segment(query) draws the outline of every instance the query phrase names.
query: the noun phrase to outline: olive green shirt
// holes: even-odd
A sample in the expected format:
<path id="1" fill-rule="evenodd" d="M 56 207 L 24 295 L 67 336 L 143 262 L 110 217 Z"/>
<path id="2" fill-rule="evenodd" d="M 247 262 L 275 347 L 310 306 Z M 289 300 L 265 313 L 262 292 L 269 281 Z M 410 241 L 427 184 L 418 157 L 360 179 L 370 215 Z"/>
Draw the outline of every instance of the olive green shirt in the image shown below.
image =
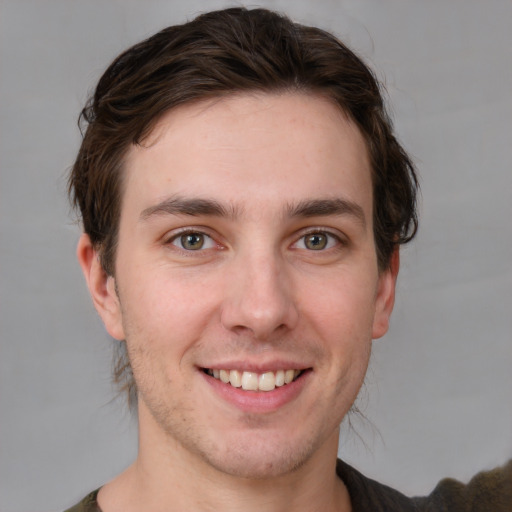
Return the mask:
<path id="1" fill-rule="evenodd" d="M 338 459 L 337 468 L 337 473 L 347 487 L 351 500 L 353 512 L 512 512 L 512 460 L 502 467 L 491 471 L 479 473 L 466 485 L 452 479 L 443 479 L 429 496 L 410 498 L 391 488 L 368 478 Z M 65 512 L 102 512 L 97 503 L 98 489 L 88 495 L 79 503 Z"/>

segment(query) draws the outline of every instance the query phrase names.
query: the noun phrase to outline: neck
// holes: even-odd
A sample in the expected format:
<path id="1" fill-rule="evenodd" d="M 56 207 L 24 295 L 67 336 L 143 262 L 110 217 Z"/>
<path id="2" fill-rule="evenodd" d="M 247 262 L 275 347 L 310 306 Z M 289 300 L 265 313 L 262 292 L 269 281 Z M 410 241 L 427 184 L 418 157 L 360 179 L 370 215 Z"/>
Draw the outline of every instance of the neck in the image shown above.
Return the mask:
<path id="1" fill-rule="evenodd" d="M 144 510 L 148 512 L 167 510 L 212 511 L 222 510 L 226 512 L 239 511 L 250 512 L 254 511 L 283 512 L 292 509 L 296 512 L 316 510 L 351 512 L 349 494 L 343 483 L 336 474 L 336 457 L 339 432 L 335 431 L 325 444 L 298 468 L 285 474 L 266 478 L 243 478 L 222 472 L 205 462 L 202 457 L 187 450 L 180 444 L 167 436 L 163 440 L 159 431 L 144 427 L 139 429 L 139 454 L 136 460 L 125 472 L 101 489 L 98 499 L 103 512 Z"/>

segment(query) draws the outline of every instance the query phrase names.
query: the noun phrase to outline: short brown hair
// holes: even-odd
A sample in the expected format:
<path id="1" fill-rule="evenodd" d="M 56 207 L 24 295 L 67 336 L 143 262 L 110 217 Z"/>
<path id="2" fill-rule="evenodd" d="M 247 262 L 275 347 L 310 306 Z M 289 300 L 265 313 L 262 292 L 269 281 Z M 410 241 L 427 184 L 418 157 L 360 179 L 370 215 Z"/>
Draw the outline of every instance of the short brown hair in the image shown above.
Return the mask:
<path id="1" fill-rule="evenodd" d="M 87 126 L 79 152 L 69 177 L 69 191 L 72 204 L 80 209 L 84 230 L 99 253 L 103 267 L 108 274 L 115 275 L 115 255 L 121 205 L 123 176 L 123 159 L 130 145 L 143 142 L 162 115 L 176 106 L 238 92 L 301 92 L 321 95 L 333 101 L 357 124 L 366 142 L 372 165 L 374 236 L 380 270 L 388 268 L 392 253 L 397 246 L 412 239 L 417 230 L 416 195 L 418 184 L 413 164 L 393 134 L 392 125 L 386 111 L 379 84 L 371 70 L 348 48 L 332 35 L 320 29 L 297 24 L 282 15 L 263 9 L 232 8 L 203 14 L 183 25 L 169 27 L 124 52 L 110 65 L 101 78 L 94 93 L 81 113 L 79 123 Z"/>

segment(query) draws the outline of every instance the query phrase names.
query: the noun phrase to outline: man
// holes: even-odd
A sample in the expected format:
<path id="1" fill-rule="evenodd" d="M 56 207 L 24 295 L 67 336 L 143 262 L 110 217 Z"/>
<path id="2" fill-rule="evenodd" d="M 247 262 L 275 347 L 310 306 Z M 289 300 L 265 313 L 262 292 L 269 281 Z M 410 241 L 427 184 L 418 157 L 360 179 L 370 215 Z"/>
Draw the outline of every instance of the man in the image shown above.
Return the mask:
<path id="1" fill-rule="evenodd" d="M 203 15 L 183 26 L 168 28 L 125 52 L 107 69 L 82 115 L 88 126 L 70 178 L 71 197 L 81 213 L 84 230 L 77 252 L 93 301 L 110 335 L 125 343 L 126 352 L 116 366 L 115 379 L 137 405 L 139 424 L 139 455 L 127 470 L 70 510 L 134 511 L 181 510 L 355 511 L 369 510 L 466 510 L 468 491 L 453 483 L 444 483 L 428 498 L 412 499 L 364 477 L 337 459 L 339 425 L 353 404 L 364 379 L 373 340 L 385 334 L 393 307 L 400 246 L 414 236 L 417 226 L 415 203 L 417 180 L 411 161 L 394 137 L 375 78 L 361 60 L 335 38 L 319 29 L 301 26 L 266 10 L 231 9 Z M 502 472 L 491 477 L 496 488 L 486 492 L 490 475 L 480 477 L 468 488 L 492 495 L 505 486 Z"/>

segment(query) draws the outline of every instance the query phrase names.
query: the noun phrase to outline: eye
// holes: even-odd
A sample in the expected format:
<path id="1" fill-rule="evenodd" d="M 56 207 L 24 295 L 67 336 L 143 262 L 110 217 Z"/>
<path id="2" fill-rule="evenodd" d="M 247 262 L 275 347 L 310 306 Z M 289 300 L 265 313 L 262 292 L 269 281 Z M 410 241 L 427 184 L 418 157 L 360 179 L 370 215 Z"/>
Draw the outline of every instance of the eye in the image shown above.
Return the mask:
<path id="1" fill-rule="evenodd" d="M 202 249 L 209 249 L 214 247 L 215 243 L 213 239 L 209 236 L 203 233 L 199 232 L 185 232 L 176 236 L 170 241 L 172 245 L 184 250 L 189 251 L 198 251 Z"/>
<path id="2" fill-rule="evenodd" d="M 296 242 L 295 247 L 301 249 L 305 249 L 315 251 L 320 251 L 334 247 L 339 243 L 338 237 L 326 232 L 319 231 L 317 232 L 312 232 L 308 233 L 302 237 Z"/>

